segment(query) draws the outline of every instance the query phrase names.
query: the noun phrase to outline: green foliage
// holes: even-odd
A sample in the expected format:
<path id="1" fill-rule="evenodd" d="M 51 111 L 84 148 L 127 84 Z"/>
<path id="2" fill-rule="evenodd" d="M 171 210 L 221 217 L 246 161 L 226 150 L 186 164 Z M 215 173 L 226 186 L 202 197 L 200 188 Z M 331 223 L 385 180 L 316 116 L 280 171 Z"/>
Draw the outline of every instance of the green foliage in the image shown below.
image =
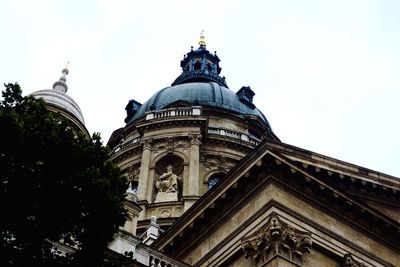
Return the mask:
<path id="1" fill-rule="evenodd" d="M 107 244 L 125 220 L 125 212 L 123 205 L 126 183 L 118 168 L 110 161 L 109 152 L 102 144 L 99 135 L 95 133 L 91 139 L 82 133 L 75 133 L 70 126 L 70 122 L 60 115 L 47 110 L 44 101 L 24 96 L 18 84 L 7 84 L 0 105 L 0 166 L 0 266 L 61 266 L 66 265 L 81 266 L 102 266 Z M 77 248 L 76 252 L 65 255 L 58 253 L 54 246 L 61 240 L 65 244 Z"/>

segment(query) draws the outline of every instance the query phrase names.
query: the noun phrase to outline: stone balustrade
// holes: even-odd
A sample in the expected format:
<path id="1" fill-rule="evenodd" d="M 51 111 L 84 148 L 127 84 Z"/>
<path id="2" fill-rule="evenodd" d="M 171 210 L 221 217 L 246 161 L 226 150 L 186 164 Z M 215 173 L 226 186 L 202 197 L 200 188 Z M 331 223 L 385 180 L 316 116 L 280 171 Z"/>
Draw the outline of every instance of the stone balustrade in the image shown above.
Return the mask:
<path id="1" fill-rule="evenodd" d="M 254 145 L 258 145 L 260 142 L 260 140 L 256 138 L 250 136 L 246 134 L 230 130 L 227 129 L 210 127 L 208 129 L 208 133 L 218 135 L 225 136 L 248 142 Z"/>
<path id="2" fill-rule="evenodd" d="M 140 137 L 137 137 L 133 139 L 126 142 L 122 142 L 118 145 L 115 147 L 113 152 L 115 153 L 121 150 L 134 145 L 137 144 L 139 144 L 140 140 Z"/>
<path id="3" fill-rule="evenodd" d="M 146 113 L 145 121 L 156 119 L 164 118 L 168 117 L 185 116 L 197 116 L 201 115 L 201 107 L 199 106 L 193 106 L 191 107 L 185 107 L 171 108 L 155 111 L 151 111 Z"/>

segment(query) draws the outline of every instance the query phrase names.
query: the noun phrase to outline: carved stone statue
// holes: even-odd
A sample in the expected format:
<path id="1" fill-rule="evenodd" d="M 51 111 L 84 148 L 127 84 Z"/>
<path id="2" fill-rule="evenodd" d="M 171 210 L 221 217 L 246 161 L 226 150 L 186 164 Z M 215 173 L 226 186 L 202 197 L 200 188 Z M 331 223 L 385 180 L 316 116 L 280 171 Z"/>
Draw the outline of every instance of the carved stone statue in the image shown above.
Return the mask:
<path id="1" fill-rule="evenodd" d="M 173 168 L 172 164 L 167 166 L 167 171 L 160 176 L 157 180 L 155 184 L 156 188 L 157 188 L 158 192 L 156 196 L 156 202 L 175 201 L 179 200 L 178 199 L 178 182 L 181 178 L 177 175 L 173 173 Z"/>
<path id="2" fill-rule="evenodd" d="M 168 165 L 167 168 L 167 172 L 163 173 L 158 179 L 156 183 L 156 187 L 158 190 L 158 192 L 177 192 L 178 190 L 178 180 L 180 180 L 180 177 L 173 173 L 172 170 L 173 169 L 172 165 Z"/>

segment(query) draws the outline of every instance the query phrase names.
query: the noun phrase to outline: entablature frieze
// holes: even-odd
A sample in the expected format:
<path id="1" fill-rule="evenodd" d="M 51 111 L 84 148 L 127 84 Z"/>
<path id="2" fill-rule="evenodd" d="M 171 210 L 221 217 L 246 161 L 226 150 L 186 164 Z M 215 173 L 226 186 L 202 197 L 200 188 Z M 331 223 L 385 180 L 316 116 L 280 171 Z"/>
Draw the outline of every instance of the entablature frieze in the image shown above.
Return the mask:
<path id="1" fill-rule="evenodd" d="M 199 116 L 200 117 L 188 117 L 168 118 L 164 118 L 148 122 L 149 121 L 145 121 L 137 125 L 136 128 L 141 135 L 142 135 L 146 132 L 150 131 L 166 129 L 181 127 L 200 127 L 201 131 L 204 132 L 206 126 L 207 120 L 207 118 Z"/>
<path id="2" fill-rule="evenodd" d="M 226 136 L 214 135 L 207 135 L 203 142 L 204 142 L 204 144 L 212 145 L 213 144 L 218 146 L 225 147 L 232 149 L 238 149 L 245 152 L 246 154 L 252 151 L 255 147 L 256 146 L 250 143 L 239 139 L 227 137 Z"/>

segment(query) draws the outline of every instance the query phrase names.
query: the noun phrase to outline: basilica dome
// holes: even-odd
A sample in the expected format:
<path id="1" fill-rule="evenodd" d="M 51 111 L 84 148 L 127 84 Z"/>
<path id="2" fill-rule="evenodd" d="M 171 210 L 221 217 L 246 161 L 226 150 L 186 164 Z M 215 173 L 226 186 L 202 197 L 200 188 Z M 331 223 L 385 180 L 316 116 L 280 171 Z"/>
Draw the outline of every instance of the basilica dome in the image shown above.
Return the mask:
<path id="1" fill-rule="evenodd" d="M 214 82 L 192 82 L 188 83 L 184 83 L 162 89 L 157 92 L 147 101 L 137 109 L 133 116 L 129 118 L 126 122 L 129 123 L 143 116 L 146 112 L 154 110 L 156 111 L 166 108 L 179 101 L 191 105 L 195 105 L 213 107 L 224 109 L 239 116 L 253 115 L 259 117 L 263 122 L 267 124 L 269 129 L 269 124 L 264 114 L 251 103 L 243 99 L 240 94 L 236 94 L 231 90 Z"/>
<path id="2" fill-rule="evenodd" d="M 127 115 L 125 122 L 129 124 L 139 120 L 148 112 L 156 112 L 168 108 L 180 106 L 200 106 L 207 109 L 213 109 L 223 113 L 232 115 L 243 119 L 247 117 L 252 117 L 257 119 L 268 132 L 272 132 L 271 128 L 265 116 L 253 103 L 253 98 L 255 94 L 248 86 L 244 86 L 235 93 L 228 86 L 224 76 L 220 77 L 221 69 L 219 65 L 220 60 L 216 53 L 211 53 L 207 49 L 203 38 L 199 43 L 199 48 L 194 50 L 193 46 L 190 52 L 185 55 L 181 62 L 182 73 L 175 79 L 171 86 L 160 90 L 153 95 L 153 96 L 143 104 L 131 99 L 126 107 Z"/>
<path id="3" fill-rule="evenodd" d="M 265 139 L 279 142 L 279 138 L 273 133 L 266 117 L 252 102 L 255 94 L 249 86 L 244 86 L 235 90 L 229 89 L 225 77 L 221 75 L 220 60 L 216 54 L 208 51 L 202 34 L 198 49 L 191 49 L 180 62 L 182 72 L 169 86 L 157 91 L 143 104 L 131 98 L 125 108 L 127 114 L 125 121 L 126 125 L 114 131 L 107 144 L 112 152 L 112 158 L 130 182 L 131 200 L 137 202 L 142 210 L 138 218 L 136 231 L 140 234 L 144 232 L 152 216 L 156 216 L 161 229 L 167 228 L 204 194 L 225 178 L 226 174 L 244 157 Z"/>

